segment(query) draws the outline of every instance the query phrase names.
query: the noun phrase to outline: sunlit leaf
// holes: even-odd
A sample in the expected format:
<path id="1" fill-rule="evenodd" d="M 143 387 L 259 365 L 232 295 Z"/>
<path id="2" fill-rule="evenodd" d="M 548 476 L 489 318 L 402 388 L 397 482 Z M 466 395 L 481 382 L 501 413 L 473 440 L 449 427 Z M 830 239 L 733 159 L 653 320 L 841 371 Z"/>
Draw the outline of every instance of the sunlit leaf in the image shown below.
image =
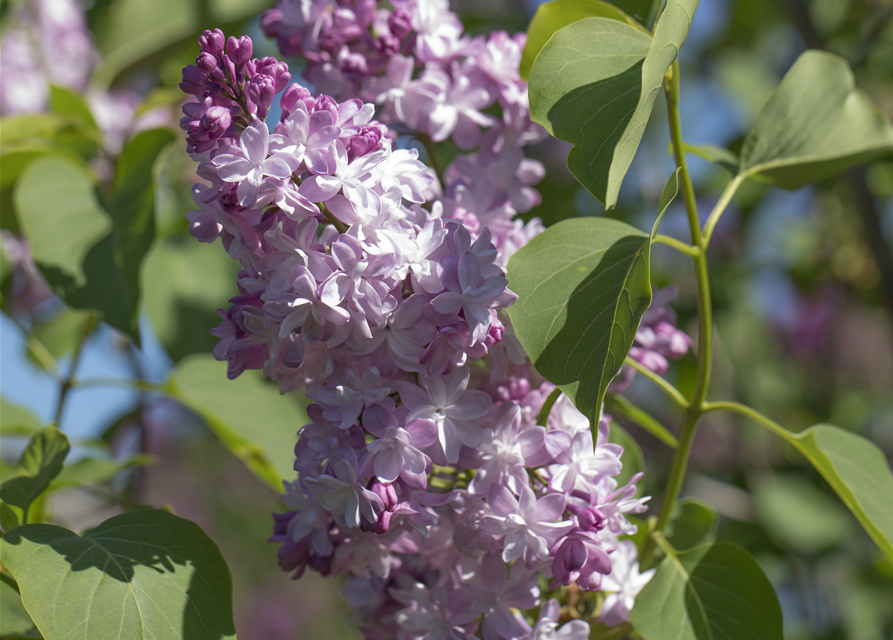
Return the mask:
<path id="1" fill-rule="evenodd" d="M 881 450 L 867 439 L 831 425 L 821 424 L 790 436 L 789 440 L 813 465 L 834 489 L 888 558 L 893 562 L 893 509 L 890 504 L 893 497 L 893 474 Z"/>
<path id="2" fill-rule="evenodd" d="M 530 72 L 531 118 L 557 137 L 575 145 L 568 157 L 568 168 L 583 185 L 609 208 L 615 206 L 622 182 L 636 152 L 657 95 L 666 75 L 686 37 L 698 4 L 698 0 L 670 0 L 655 27 L 653 39 L 638 29 L 625 23 L 604 18 L 585 18 L 557 31 L 539 53 Z"/>
<path id="3" fill-rule="evenodd" d="M 646 640 L 754 640 L 783 640 L 782 612 L 774 589 L 763 571 L 751 555 L 742 548 L 728 543 L 700 546 L 678 555 L 670 554 L 658 565 L 657 572 L 636 598 L 631 617 L 634 628 Z"/>
<path id="4" fill-rule="evenodd" d="M 264 482 L 278 492 L 282 490 L 282 479 L 293 477 L 294 447 L 297 441 L 297 431 L 308 422 L 305 412 L 293 397 L 281 395 L 276 387 L 263 379 L 259 371 L 248 370 L 234 380 L 227 380 L 227 366 L 209 356 L 196 354 L 181 361 L 168 383 L 170 393 L 203 418 L 214 433 L 227 448 L 240 459 Z"/>
<path id="5" fill-rule="evenodd" d="M 878 156 L 893 153 L 893 127 L 886 117 L 854 83 L 853 75 L 845 60 L 833 54 L 810 50 L 801 55 L 759 113 L 753 126 L 744 143 L 741 154 L 740 175 L 762 174 L 780 187 L 794 189 L 835 174 L 852 165 L 863 163 Z"/>
<path id="6" fill-rule="evenodd" d="M 232 619 L 232 590 L 230 574 L 224 559 L 214 543 L 196 524 L 163 511 L 141 509 L 111 518 L 82 536 L 58 526 L 43 524 L 27 525 L 6 533 L 2 539 L 2 561 L 17 581 L 25 608 L 46 640 L 94 640 L 98 638 L 137 640 L 219 640 L 235 637 Z"/>
<path id="7" fill-rule="evenodd" d="M 555 32 L 583 18 L 600 17 L 617 20 L 638 28 L 638 23 L 615 6 L 601 0 L 554 0 L 541 4 L 538 8 L 527 29 L 527 38 L 520 65 L 520 74 L 523 79 L 528 79 L 535 58 Z"/>
<path id="8" fill-rule="evenodd" d="M 49 490 L 51 491 L 65 487 L 90 485 L 106 483 L 122 472 L 133 467 L 153 464 L 155 460 L 152 456 L 141 454 L 135 454 L 119 460 L 107 459 L 96 457 L 86 457 L 64 466 L 61 472 L 50 485 Z"/>
<path id="9" fill-rule="evenodd" d="M 21 455 L 12 473 L 4 479 L 0 488 L 0 500 L 14 509 L 19 522 L 26 522 L 30 507 L 47 489 L 52 481 L 62 470 L 64 461 L 70 450 L 68 438 L 53 426 L 48 426 L 33 437 Z"/>

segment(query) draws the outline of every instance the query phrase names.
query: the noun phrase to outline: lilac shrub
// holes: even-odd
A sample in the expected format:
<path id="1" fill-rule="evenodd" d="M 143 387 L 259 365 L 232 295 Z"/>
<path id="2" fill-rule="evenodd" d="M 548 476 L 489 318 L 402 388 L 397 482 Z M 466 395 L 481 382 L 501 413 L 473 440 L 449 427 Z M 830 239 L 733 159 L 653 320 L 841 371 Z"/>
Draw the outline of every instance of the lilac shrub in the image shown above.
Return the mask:
<path id="1" fill-rule="evenodd" d="M 258 368 L 286 393 L 303 389 L 312 403 L 295 448 L 297 479 L 285 482 L 284 502 L 294 511 L 277 515 L 272 540 L 280 543 L 280 566 L 299 579 L 308 567 L 324 575 L 351 575 L 344 594 L 367 638 L 586 638 L 590 625 L 580 620 L 558 627 L 559 601 L 571 586 L 586 593 L 607 589 L 617 595 L 605 611 L 615 625 L 628 617 L 629 601 L 647 580 L 621 538 L 637 531 L 626 515 L 644 512 L 646 497 L 636 497 L 639 474 L 620 487 L 622 447 L 608 442 L 610 416 L 601 416 L 594 440 L 588 419 L 536 373 L 514 335 L 505 310 L 516 301 L 503 270 L 510 255 L 543 229 L 537 218 L 526 224 L 514 218 L 540 202 L 532 185 L 542 177 L 543 165 L 524 156 L 524 145 L 542 139 L 543 131 L 528 118 L 526 86 L 517 71 L 525 35 L 470 38 L 444 3 L 400 2 L 390 6 L 284 2 L 261 20 L 285 54 L 309 58 L 306 75 L 321 95 L 292 82 L 287 65 L 273 58 L 252 58 L 252 41 L 206 30 L 195 65 L 185 68 L 181 88 L 196 99 L 183 107 L 188 149 L 207 185 L 195 185 L 189 231 L 203 243 L 220 239 L 230 256 L 240 262 L 239 291 L 214 334 L 221 339 L 213 355 L 227 362 L 230 377 Z M 642 330 L 640 362 L 656 371 L 686 351 L 691 341 L 675 328 L 671 312 L 661 306 Z M 434 143 L 449 139 L 472 153 L 457 156 L 445 172 L 439 168 Z M 434 167 L 425 166 L 411 140 L 421 141 Z M 277 123 L 266 120 L 277 94 L 282 115 Z"/>

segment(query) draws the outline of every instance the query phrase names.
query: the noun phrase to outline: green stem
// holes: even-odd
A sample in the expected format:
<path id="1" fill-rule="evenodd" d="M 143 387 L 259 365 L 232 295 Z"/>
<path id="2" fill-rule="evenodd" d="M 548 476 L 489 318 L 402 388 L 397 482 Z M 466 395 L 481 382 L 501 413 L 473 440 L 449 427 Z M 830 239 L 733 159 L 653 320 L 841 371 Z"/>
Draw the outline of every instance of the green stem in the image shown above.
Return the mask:
<path id="1" fill-rule="evenodd" d="M 667 245 L 691 257 L 697 257 L 700 253 L 700 248 L 686 244 L 674 238 L 661 234 L 657 234 L 654 239 L 653 242 Z"/>
<path id="2" fill-rule="evenodd" d="M 709 278 L 706 257 L 706 245 L 702 236 L 695 195 L 685 157 L 678 107 L 680 70 L 677 59 L 673 64 L 665 92 L 668 109 L 670 134 L 676 164 L 680 171 L 683 193 L 693 246 L 700 250 L 693 260 L 698 293 L 698 361 L 695 388 L 692 397 L 684 414 L 679 437 L 679 442 L 662 499 L 656 526 L 656 532 L 662 532 L 668 523 L 675 503 L 681 491 L 692 445 L 704 402 L 709 388 L 713 341 L 712 311 Z M 654 548 L 653 535 L 643 551 L 642 565 L 645 569 L 650 565 Z"/>
<path id="3" fill-rule="evenodd" d="M 605 408 L 610 414 L 622 415 L 648 432 L 672 448 L 676 448 L 678 444 L 677 438 L 651 415 L 633 404 L 629 400 L 619 395 L 605 395 Z"/>
<path id="4" fill-rule="evenodd" d="M 343 234 L 348 230 L 348 226 L 335 217 L 327 208 L 324 203 L 320 203 L 321 210 L 326 218 L 339 232 Z"/>
<path id="5" fill-rule="evenodd" d="M 711 402 L 702 404 L 702 413 L 721 410 L 733 411 L 748 417 L 761 424 L 780 437 L 786 440 L 790 440 L 792 433 L 777 423 L 752 408 L 737 402 L 724 401 L 718 402 Z"/>
<path id="6" fill-rule="evenodd" d="M 552 408 L 560 395 L 561 391 L 557 386 L 549 395 L 546 399 L 537 418 L 537 424 L 541 426 L 547 426 L 547 421 Z"/>
<path id="7" fill-rule="evenodd" d="M 73 385 L 74 378 L 76 371 L 86 340 L 95 328 L 97 324 L 97 318 L 91 315 L 85 320 L 82 332 L 75 347 L 68 373 L 61 383 L 60 393 L 56 408 L 54 422 L 58 426 L 60 423 L 65 402 L 69 391 Z"/>
<path id="8" fill-rule="evenodd" d="M 688 401 L 679 390 L 663 378 L 640 363 L 627 355 L 624 363 L 629 366 L 654 383 L 681 407 L 686 410 L 689 405 Z"/>
<path id="9" fill-rule="evenodd" d="M 703 233 L 703 243 L 704 247 L 708 246 L 714 230 L 721 216 L 731 201 L 737 190 L 746 178 L 744 176 L 738 175 L 727 185 L 720 198 L 707 220 L 704 226 Z"/>
<path id="10" fill-rule="evenodd" d="M 417 138 L 424 146 L 432 166 L 434 169 L 442 191 L 445 184 L 444 170 L 440 162 L 437 152 L 435 144 L 431 138 L 426 134 L 419 133 Z"/>

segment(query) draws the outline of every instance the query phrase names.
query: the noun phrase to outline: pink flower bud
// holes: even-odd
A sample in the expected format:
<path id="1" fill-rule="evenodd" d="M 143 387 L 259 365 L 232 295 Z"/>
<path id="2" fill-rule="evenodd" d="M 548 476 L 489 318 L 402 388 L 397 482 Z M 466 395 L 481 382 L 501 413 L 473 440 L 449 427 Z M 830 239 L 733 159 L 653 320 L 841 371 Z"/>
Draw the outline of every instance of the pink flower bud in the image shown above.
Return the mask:
<path id="1" fill-rule="evenodd" d="M 226 45 L 226 52 L 231 61 L 237 66 L 246 64 L 251 58 L 253 47 L 252 41 L 249 36 L 243 36 L 238 39 L 230 35 Z"/>
<path id="2" fill-rule="evenodd" d="M 223 32 L 219 28 L 212 31 L 208 30 L 204 31 L 202 35 L 199 39 L 199 43 L 202 50 L 214 56 L 219 56 L 224 53 L 225 39 Z"/>

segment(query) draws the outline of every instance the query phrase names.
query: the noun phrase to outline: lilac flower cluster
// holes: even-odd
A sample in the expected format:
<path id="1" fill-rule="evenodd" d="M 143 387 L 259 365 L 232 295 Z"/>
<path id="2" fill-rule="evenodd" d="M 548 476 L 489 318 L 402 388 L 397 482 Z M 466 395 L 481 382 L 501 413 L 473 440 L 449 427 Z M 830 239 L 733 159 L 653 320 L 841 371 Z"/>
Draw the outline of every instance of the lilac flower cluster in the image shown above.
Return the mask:
<path id="1" fill-rule="evenodd" d="M 527 116 L 526 88 L 516 74 L 523 39 L 496 33 L 485 41 L 434 28 L 459 24 L 444 5 L 413 1 L 378 10 L 366 4 L 335 8 L 311 1 L 281 6 L 263 19 L 288 52 L 308 54 L 319 69 L 333 69 L 332 40 L 362 16 L 389 23 L 404 42 L 373 65 L 385 76 L 367 74 L 337 90 L 373 96 L 379 107 L 351 96 L 341 102 L 291 83 L 287 65 L 272 58 L 252 59 L 251 41 L 205 31 L 196 64 L 184 70 L 182 89 L 197 98 L 183 108 L 188 147 L 208 185 L 195 186 L 196 209 L 188 214 L 192 234 L 206 243 L 220 238 L 230 256 L 240 261 L 239 292 L 214 334 L 221 338 L 214 356 L 228 362 L 230 378 L 247 369 L 260 369 L 286 392 L 304 389 L 312 402 L 295 449 L 297 480 L 285 483 L 284 501 L 293 511 L 277 515 L 273 541 L 280 542 L 280 566 L 299 578 L 308 567 L 325 575 L 351 575 L 345 595 L 367 638 L 587 638 L 588 622 L 557 623 L 567 587 L 592 593 L 609 585 L 616 596 L 601 609 L 604 620 L 625 620 L 630 600 L 649 576 L 637 572 L 635 547 L 621 541 L 637 529 L 625 516 L 644 511 L 646 498 L 636 498 L 636 480 L 618 487 L 622 448 L 608 441 L 609 417 L 603 416 L 595 431 L 564 395 L 541 420 L 540 413 L 554 386 L 540 381 L 503 313 L 515 300 L 503 271 L 509 256 L 542 229 L 538 221 L 525 225 L 511 218 L 539 201 L 529 185 L 541 177 L 542 167 L 524 158 L 522 146 L 539 135 Z M 406 131 L 424 141 L 452 139 L 460 146 L 482 145 L 474 155 L 459 155 L 442 177 L 426 167 L 405 143 Z M 346 60 L 354 47 L 377 48 L 363 34 L 339 44 Z M 279 93 L 280 122 L 264 122 Z M 498 100 L 503 119 L 481 112 Z M 467 104 L 452 116 L 437 112 Z M 438 78 L 448 97 L 436 98 Z M 423 14 L 432 30 L 419 31 Z M 416 58 L 426 64 L 416 79 Z M 463 102 L 462 91 L 481 98 Z M 339 74 L 350 65 L 339 57 Z"/>

